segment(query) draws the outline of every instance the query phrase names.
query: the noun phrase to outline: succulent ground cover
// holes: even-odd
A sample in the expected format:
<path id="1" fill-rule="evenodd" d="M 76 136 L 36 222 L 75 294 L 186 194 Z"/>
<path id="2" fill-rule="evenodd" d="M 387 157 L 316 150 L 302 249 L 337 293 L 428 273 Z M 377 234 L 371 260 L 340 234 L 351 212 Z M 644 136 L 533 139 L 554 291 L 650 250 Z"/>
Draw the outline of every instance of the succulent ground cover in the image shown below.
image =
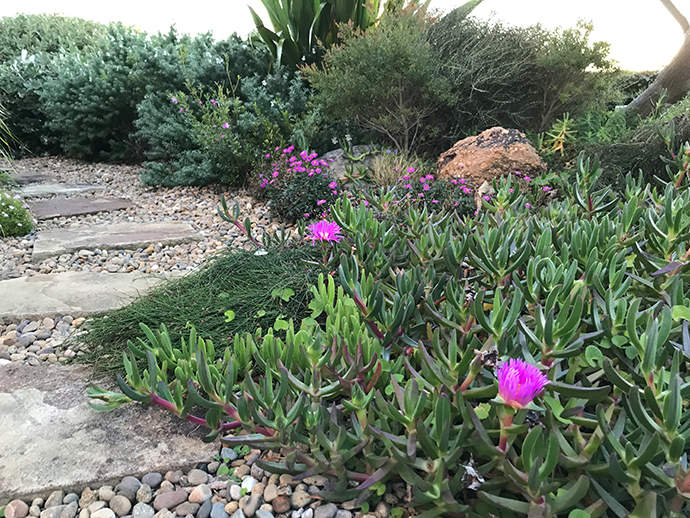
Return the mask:
<path id="1" fill-rule="evenodd" d="M 531 207 L 511 177 L 494 184 L 495 192 L 473 218 L 409 206 L 402 217 L 389 218 L 385 191 L 365 193 L 366 205 L 343 196 L 330 211 L 339 239 L 310 228 L 315 247 L 328 247 L 322 274 L 312 289 L 311 316 L 239 336 L 223 351 L 191 330 L 189 338 L 172 341 L 164 326 L 156 333 L 144 326 L 145 338 L 130 343 L 124 358 L 125 376 L 117 378 L 123 393 L 91 390 L 110 409 L 132 400 L 157 404 L 210 429 L 209 441 L 223 435 L 222 443 L 273 450 L 276 455 L 257 461 L 263 469 L 302 478 L 317 474 L 329 475 L 330 483 L 320 496 L 327 500 L 374 504 L 382 486 L 402 480 L 411 486 L 416 514 L 431 516 L 665 516 L 687 516 L 690 481 L 686 450 L 690 432 L 688 364 L 690 357 L 688 269 L 690 222 L 690 193 L 685 172 L 690 159 L 680 160 L 664 190 L 654 190 L 630 175 L 620 196 L 596 184 L 601 171 L 597 161 L 580 156 L 569 191 L 538 208 Z"/>

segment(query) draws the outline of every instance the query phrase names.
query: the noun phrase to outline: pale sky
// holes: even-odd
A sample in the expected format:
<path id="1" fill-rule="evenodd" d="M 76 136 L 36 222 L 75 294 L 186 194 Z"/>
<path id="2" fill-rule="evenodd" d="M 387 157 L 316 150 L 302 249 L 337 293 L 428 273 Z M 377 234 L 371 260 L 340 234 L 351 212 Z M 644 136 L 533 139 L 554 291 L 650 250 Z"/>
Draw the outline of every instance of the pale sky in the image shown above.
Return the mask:
<path id="1" fill-rule="evenodd" d="M 566 28 L 574 26 L 579 18 L 594 22 L 594 39 L 611 42 L 611 55 L 624 68 L 634 70 L 655 70 L 667 64 L 680 47 L 683 37 L 680 27 L 658 0 L 485 0 L 473 14 L 484 19 L 492 17 L 514 25 L 528 25 L 539 23 L 549 28 L 560 26 Z M 217 2 L 166 0 L 0 0 L 0 16 L 12 16 L 18 13 L 55 13 L 89 19 L 100 22 L 119 21 L 148 32 L 166 31 L 174 23 L 179 32 L 194 34 L 211 30 L 216 38 L 222 39 L 235 32 L 245 37 L 254 27 L 247 3 L 263 16 L 266 25 L 270 25 L 260 0 L 226 0 Z M 462 4 L 465 0 L 431 0 L 431 8 L 446 12 Z M 690 0 L 676 0 L 677 7 L 690 19 Z"/>

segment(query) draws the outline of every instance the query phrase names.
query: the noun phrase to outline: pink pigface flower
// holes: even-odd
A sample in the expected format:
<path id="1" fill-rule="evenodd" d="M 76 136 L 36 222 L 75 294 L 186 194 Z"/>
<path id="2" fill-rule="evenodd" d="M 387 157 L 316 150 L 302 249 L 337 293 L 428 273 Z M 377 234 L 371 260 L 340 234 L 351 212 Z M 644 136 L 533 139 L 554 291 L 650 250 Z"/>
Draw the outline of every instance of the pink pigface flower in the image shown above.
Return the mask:
<path id="1" fill-rule="evenodd" d="M 430 188 L 431 187 L 427 184 L 426 183 L 423 187 L 424 192 L 425 191 L 428 191 Z"/>
<path id="2" fill-rule="evenodd" d="M 175 97 L 171 97 L 171 101 L 175 104 L 179 103 L 178 102 L 177 98 Z"/>
<path id="3" fill-rule="evenodd" d="M 434 176 L 431 174 L 427 174 L 425 178 L 428 180 L 430 180 L 434 179 Z"/>
<path id="4" fill-rule="evenodd" d="M 311 232 L 306 237 L 313 240 L 312 242 L 315 246 L 316 240 L 323 243 L 328 242 L 339 242 L 342 237 L 344 236 L 340 235 L 341 228 L 334 222 L 330 222 L 325 220 L 311 224 L 308 228 L 308 232 Z"/>
<path id="5" fill-rule="evenodd" d="M 323 199 L 318 201 L 317 202 L 317 206 L 319 206 L 327 202 L 325 201 L 327 200 Z"/>
<path id="6" fill-rule="evenodd" d="M 230 126 L 228 122 L 226 122 L 221 126 L 225 129 L 228 129 Z"/>
<path id="7" fill-rule="evenodd" d="M 551 187 L 547 186 L 544 186 L 543 189 L 544 192 L 548 192 L 551 191 Z"/>
<path id="8" fill-rule="evenodd" d="M 548 378 L 534 365 L 530 364 L 523 360 L 519 359 L 510 359 L 508 363 L 504 363 L 498 368 L 497 375 L 499 387 L 499 395 L 507 405 L 515 409 L 522 409 L 529 405 L 537 396 L 541 394 L 544 388 L 549 382 Z"/>
<path id="9" fill-rule="evenodd" d="M 413 173 L 415 172 L 415 168 L 414 167 L 410 167 L 405 170 L 409 173 Z"/>
<path id="10" fill-rule="evenodd" d="M 531 181 L 531 177 L 527 176 L 524 176 L 524 180 L 525 182 L 529 182 Z"/>
<path id="11" fill-rule="evenodd" d="M 525 203 L 525 207 L 528 208 L 532 207 L 531 206 L 531 203 L 530 205 L 527 201 L 527 203 Z"/>
<path id="12" fill-rule="evenodd" d="M 423 183 L 427 180 L 424 178 L 420 178 L 419 181 L 421 183 Z"/>
<path id="13" fill-rule="evenodd" d="M 337 182 L 335 181 L 332 182 L 328 184 L 330 185 L 328 185 L 330 189 L 336 189 L 337 187 Z"/>

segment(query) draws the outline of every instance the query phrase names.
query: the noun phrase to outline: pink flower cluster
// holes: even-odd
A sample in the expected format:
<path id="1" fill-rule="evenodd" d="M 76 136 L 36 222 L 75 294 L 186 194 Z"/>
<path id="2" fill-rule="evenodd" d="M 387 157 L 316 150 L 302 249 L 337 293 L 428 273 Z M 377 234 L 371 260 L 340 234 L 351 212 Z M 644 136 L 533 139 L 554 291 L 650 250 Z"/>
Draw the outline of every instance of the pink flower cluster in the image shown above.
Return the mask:
<path id="1" fill-rule="evenodd" d="M 306 151 L 302 151 L 297 155 L 293 154 L 295 150 L 295 146 L 290 146 L 281 150 L 279 147 L 275 148 L 274 153 L 267 153 L 264 158 L 269 159 L 274 158 L 275 161 L 271 164 L 273 171 L 270 175 L 259 174 L 261 188 L 265 188 L 269 185 L 274 183 L 280 176 L 282 171 L 287 174 L 294 173 L 307 173 L 308 178 L 320 174 L 327 177 L 327 173 L 322 169 L 330 165 L 325 160 L 319 159 L 317 153 L 309 153 Z M 333 181 L 330 187 L 333 189 L 338 185 Z M 332 194 L 338 194 L 335 189 Z"/>

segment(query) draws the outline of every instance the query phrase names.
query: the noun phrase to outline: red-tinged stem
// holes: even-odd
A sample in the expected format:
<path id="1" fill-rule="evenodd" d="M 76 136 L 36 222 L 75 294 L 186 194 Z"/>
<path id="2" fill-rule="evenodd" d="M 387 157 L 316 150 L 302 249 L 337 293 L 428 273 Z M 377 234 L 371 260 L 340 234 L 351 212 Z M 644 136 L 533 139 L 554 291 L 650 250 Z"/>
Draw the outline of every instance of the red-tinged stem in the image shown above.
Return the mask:
<path id="1" fill-rule="evenodd" d="M 500 427 L 501 425 L 499 444 L 498 448 L 502 453 L 506 453 L 507 449 L 507 445 L 508 435 L 506 429 L 512 425 L 513 419 L 513 414 L 507 414 L 500 420 Z"/>
<path id="2" fill-rule="evenodd" d="M 476 374 L 474 374 L 470 373 L 465 379 L 462 384 L 459 388 L 460 392 L 464 392 L 469 386 L 476 377 Z"/>

